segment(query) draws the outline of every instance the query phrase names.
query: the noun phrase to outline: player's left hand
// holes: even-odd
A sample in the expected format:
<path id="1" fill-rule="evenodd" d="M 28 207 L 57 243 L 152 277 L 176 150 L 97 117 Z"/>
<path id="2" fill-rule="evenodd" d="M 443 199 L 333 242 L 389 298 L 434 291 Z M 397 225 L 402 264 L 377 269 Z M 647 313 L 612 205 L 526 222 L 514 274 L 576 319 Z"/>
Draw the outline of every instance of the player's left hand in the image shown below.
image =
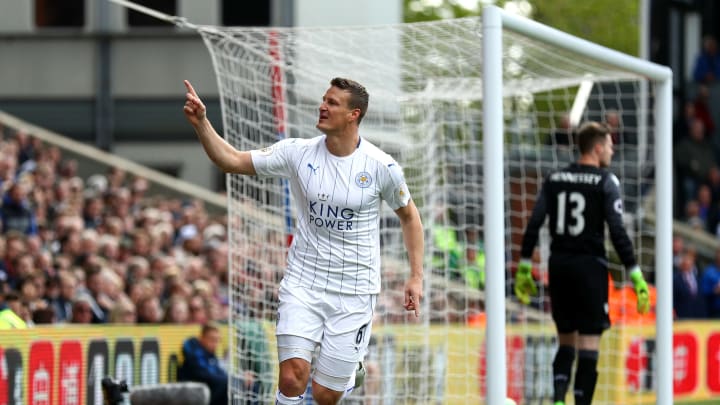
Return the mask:
<path id="1" fill-rule="evenodd" d="M 526 259 L 521 259 L 518 265 L 515 277 L 515 282 L 514 291 L 517 298 L 520 302 L 526 305 L 530 303 L 530 296 L 533 296 L 537 294 L 537 286 L 532 275 L 532 263 Z"/>
<path id="2" fill-rule="evenodd" d="M 649 289 L 646 281 L 645 281 L 641 271 L 639 267 L 637 267 L 631 271 L 630 275 L 636 295 L 637 299 L 637 311 L 641 314 L 645 314 L 649 312 L 650 306 Z"/>
<path id="3" fill-rule="evenodd" d="M 407 280 L 405 285 L 404 292 L 404 308 L 408 311 L 414 311 L 417 318 L 420 314 L 420 302 L 422 298 L 423 294 L 422 289 L 422 277 L 412 277 Z"/>

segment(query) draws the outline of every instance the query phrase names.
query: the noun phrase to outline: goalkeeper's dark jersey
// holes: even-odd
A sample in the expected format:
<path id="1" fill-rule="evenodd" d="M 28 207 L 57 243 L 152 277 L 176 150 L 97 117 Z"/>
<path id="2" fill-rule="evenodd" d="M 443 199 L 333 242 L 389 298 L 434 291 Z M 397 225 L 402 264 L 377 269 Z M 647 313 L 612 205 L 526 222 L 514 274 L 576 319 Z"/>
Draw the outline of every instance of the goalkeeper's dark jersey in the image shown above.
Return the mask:
<path id="1" fill-rule="evenodd" d="M 530 258 L 538 238 L 539 230 L 549 216 L 549 229 L 552 237 L 551 254 L 575 254 L 607 257 L 604 245 L 605 233 L 605 223 L 608 224 L 611 240 L 623 264 L 628 268 L 637 265 L 632 244 L 624 228 L 622 220 L 622 204 L 617 177 L 606 169 L 574 163 L 563 169 L 552 172 L 546 177 L 536 202 L 522 242 L 521 257 Z"/>

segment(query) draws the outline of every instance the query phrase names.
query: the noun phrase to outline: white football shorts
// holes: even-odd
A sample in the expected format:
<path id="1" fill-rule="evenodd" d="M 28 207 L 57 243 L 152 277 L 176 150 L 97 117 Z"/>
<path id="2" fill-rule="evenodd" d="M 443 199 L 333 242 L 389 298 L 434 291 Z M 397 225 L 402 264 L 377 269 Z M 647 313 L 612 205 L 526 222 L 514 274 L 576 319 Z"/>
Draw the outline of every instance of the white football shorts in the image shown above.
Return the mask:
<path id="1" fill-rule="evenodd" d="M 322 359 L 336 359 L 354 363 L 362 360 L 366 353 L 372 328 L 372 320 L 377 298 L 377 294 L 359 295 L 351 295 L 306 289 L 301 287 L 287 288 L 281 284 L 279 291 L 279 303 L 276 336 L 287 335 L 298 336 L 320 344 L 318 359 L 322 364 Z"/>

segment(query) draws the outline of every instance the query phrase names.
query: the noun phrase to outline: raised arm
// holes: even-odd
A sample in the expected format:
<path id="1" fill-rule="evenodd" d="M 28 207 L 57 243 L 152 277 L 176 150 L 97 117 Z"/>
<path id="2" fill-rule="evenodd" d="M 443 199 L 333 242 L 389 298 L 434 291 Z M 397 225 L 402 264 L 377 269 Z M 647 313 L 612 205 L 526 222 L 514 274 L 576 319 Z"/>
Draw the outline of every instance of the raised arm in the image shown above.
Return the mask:
<path id="1" fill-rule="evenodd" d="M 239 151 L 226 142 L 216 131 L 206 116 L 206 108 L 189 81 L 185 80 L 184 83 L 187 89 L 186 100 L 183 111 L 188 121 L 193 127 L 207 155 L 219 168 L 225 172 L 252 175 L 256 174 L 249 151 Z"/>
<path id="2" fill-rule="evenodd" d="M 404 306 L 407 311 L 414 311 L 416 316 L 420 315 L 420 304 L 423 294 L 423 269 L 424 247 L 424 238 L 422 222 L 417 208 L 411 199 L 406 206 L 400 208 L 395 211 L 400 220 L 403 236 L 404 243 L 408 252 L 408 256 L 411 270 L 410 276 L 406 282 L 404 291 L 405 297 Z"/>

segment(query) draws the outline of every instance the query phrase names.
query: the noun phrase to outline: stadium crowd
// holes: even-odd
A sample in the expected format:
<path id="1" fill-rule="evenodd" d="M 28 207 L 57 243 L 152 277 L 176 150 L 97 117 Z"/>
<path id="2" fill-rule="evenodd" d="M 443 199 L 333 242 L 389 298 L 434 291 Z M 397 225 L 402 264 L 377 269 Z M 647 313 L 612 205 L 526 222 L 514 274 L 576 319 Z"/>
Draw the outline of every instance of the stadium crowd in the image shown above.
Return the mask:
<path id="1" fill-rule="evenodd" d="M 79 176 L 77 160 L 64 158 L 59 148 L 47 145 L 24 132 L 4 129 L 0 132 L 0 190 L 3 199 L 0 208 L 0 309 L 10 309 L 29 325 L 53 323 L 204 323 L 228 319 L 228 248 L 225 216 L 211 217 L 201 201 L 148 197 L 148 180 L 129 176 L 120 168 L 110 168 L 105 174 L 96 174 L 84 179 Z"/>
<path id="2" fill-rule="evenodd" d="M 690 96 L 683 103 L 673 129 L 676 209 L 675 218 L 690 226 L 696 232 L 720 239 L 720 133 L 716 124 L 720 118 L 720 56 L 716 38 L 708 35 L 703 40 L 701 52 L 697 56 L 693 72 L 693 83 L 688 87 Z M 720 247 L 715 253 L 714 257 L 704 258 L 699 255 L 692 241 L 677 235 L 673 239 L 674 275 L 674 311 L 677 319 L 720 318 Z"/>

